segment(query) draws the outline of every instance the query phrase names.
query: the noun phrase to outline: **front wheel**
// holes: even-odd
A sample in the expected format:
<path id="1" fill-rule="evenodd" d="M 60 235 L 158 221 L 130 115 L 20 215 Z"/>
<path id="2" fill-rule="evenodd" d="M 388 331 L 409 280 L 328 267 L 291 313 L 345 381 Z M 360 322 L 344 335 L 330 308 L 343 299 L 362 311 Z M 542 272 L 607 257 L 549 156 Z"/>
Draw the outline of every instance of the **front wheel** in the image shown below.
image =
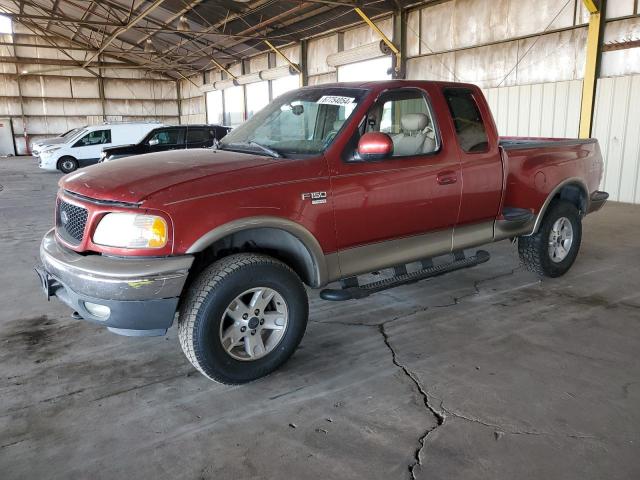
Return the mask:
<path id="1" fill-rule="evenodd" d="M 68 157 L 62 157 L 58 162 L 57 166 L 59 170 L 66 174 L 70 173 L 78 169 L 78 162 L 75 158 L 66 156 Z"/>
<path id="2" fill-rule="evenodd" d="M 554 201 L 547 211 L 542 221 L 538 232 L 533 235 L 518 237 L 518 250 L 521 263 L 529 270 L 541 276 L 558 277 L 566 273 L 575 261 L 580 247 L 582 230 L 580 213 L 574 205 L 566 201 Z"/>
<path id="3" fill-rule="evenodd" d="M 224 258 L 207 267 L 192 284 L 179 311 L 179 338 L 183 351 L 189 360 L 199 371 L 212 380 L 227 384 L 241 384 L 263 377 L 277 369 L 293 354 L 305 332 L 308 316 L 308 299 L 303 284 L 293 270 L 283 263 L 269 256 L 257 254 L 235 254 Z"/>

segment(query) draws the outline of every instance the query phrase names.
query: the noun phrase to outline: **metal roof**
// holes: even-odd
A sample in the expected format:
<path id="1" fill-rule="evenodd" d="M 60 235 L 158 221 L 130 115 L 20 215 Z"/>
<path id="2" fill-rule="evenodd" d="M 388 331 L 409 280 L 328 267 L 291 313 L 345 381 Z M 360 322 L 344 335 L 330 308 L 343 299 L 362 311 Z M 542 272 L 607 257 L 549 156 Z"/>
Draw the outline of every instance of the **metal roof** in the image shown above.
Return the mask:
<path id="1" fill-rule="evenodd" d="M 412 2 L 399 0 L 375 0 L 342 2 L 327 0 L 300 1 L 262 0 L 83 0 L 0 0 L 0 10 L 31 33 L 47 39 L 50 48 L 84 50 L 83 57 L 73 56 L 79 66 L 89 68 L 103 66 L 114 67 L 118 62 L 164 73 L 175 78 L 214 68 L 212 59 L 222 64 L 228 64 L 270 49 L 263 40 L 268 40 L 276 46 L 281 46 L 362 21 L 352 8 L 359 6 L 370 16 L 376 16 L 397 10 Z"/>

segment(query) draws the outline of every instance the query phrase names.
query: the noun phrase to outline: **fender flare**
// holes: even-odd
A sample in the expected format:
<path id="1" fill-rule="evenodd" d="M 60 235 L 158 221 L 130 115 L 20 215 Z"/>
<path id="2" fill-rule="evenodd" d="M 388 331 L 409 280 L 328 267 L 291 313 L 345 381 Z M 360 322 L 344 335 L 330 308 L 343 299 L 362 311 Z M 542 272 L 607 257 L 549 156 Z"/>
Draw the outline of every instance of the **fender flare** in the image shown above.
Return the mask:
<path id="1" fill-rule="evenodd" d="M 325 285 L 328 281 L 328 269 L 325 255 L 319 243 L 312 233 L 303 226 L 291 220 L 270 216 L 257 216 L 238 219 L 219 226 L 204 234 L 191 245 L 185 253 L 194 254 L 204 250 L 218 241 L 232 234 L 248 230 L 266 228 L 281 230 L 292 235 L 306 248 L 313 265 L 313 287 Z"/>
<path id="2" fill-rule="evenodd" d="M 583 215 L 589 211 L 589 204 L 590 200 L 588 188 L 584 180 L 578 177 L 571 177 L 573 178 L 566 179 L 561 182 L 550 192 L 537 215 L 536 218 L 533 229 L 530 235 L 536 234 L 551 202 L 558 193 L 565 187 L 571 185 L 576 185 L 582 190 L 585 196 L 585 207 Z"/>

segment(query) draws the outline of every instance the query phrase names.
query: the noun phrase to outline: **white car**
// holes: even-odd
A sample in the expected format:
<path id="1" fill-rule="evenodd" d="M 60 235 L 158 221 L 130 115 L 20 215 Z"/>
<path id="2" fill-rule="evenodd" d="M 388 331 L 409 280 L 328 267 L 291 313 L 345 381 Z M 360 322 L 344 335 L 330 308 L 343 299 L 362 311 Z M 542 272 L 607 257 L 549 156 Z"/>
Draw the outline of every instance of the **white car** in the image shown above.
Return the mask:
<path id="1" fill-rule="evenodd" d="M 75 134 L 68 141 L 55 145 L 47 146 L 39 152 L 40 161 L 38 166 L 44 170 L 53 171 L 59 170 L 65 173 L 69 173 L 81 167 L 98 163 L 103 148 L 132 144 L 137 143 L 152 130 L 164 125 L 154 122 L 131 122 L 133 123 L 104 124 L 88 126 Z"/>
<path id="2" fill-rule="evenodd" d="M 80 131 L 85 127 L 80 127 L 69 130 L 59 136 L 42 139 L 34 142 L 33 141 L 31 151 L 33 156 L 39 156 L 39 153 L 45 148 L 49 146 L 63 143 L 67 141 L 76 135 Z"/>

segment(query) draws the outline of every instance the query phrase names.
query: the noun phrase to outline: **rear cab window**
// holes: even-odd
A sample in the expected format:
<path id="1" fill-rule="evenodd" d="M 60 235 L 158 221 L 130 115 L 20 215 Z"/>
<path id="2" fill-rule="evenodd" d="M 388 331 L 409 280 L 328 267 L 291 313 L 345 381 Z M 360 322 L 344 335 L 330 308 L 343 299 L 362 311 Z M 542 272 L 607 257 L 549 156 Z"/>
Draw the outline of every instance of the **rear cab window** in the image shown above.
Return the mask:
<path id="1" fill-rule="evenodd" d="M 213 140 L 213 136 L 211 131 L 207 128 L 187 128 L 187 145 L 194 144 L 198 144 Z"/>
<path id="2" fill-rule="evenodd" d="M 477 103 L 471 90 L 464 88 L 445 88 L 443 92 L 452 117 L 458 142 L 463 151 L 470 153 L 476 153 L 487 152 L 489 148 L 488 138 L 484 121 L 483 120 Z"/>

